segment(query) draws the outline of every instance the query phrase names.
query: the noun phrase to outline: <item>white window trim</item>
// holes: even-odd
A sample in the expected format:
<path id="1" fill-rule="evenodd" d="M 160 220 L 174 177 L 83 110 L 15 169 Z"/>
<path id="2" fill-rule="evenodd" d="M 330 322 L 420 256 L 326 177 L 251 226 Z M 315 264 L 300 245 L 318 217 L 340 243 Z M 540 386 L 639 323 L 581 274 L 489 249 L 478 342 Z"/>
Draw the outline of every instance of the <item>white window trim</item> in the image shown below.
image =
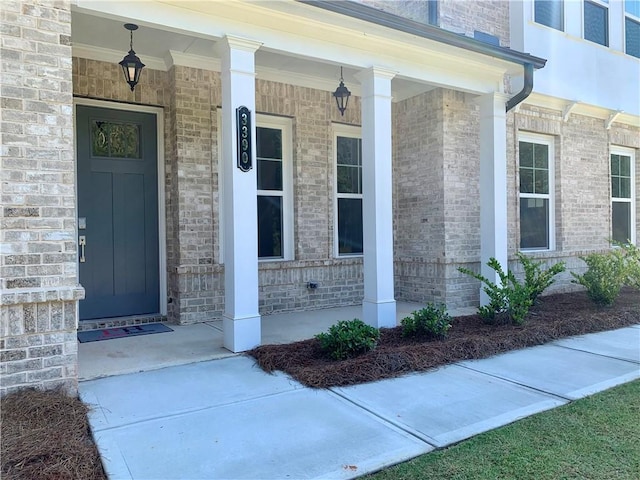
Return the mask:
<path id="1" fill-rule="evenodd" d="M 333 167 L 333 175 L 334 183 L 333 194 L 334 204 L 333 208 L 334 216 L 333 222 L 334 230 L 334 258 L 354 258 L 363 257 L 363 253 L 353 254 L 339 254 L 338 211 L 338 198 L 356 198 L 363 199 L 362 193 L 356 194 L 338 193 L 337 176 L 337 138 L 342 137 L 362 139 L 361 127 L 342 124 L 332 124 L 332 131 Z"/>
<path id="2" fill-rule="evenodd" d="M 282 133 L 283 191 L 282 190 L 283 204 L 283 258 L 259 258 L 259 262 L 278 262 L 295 260 L 294 239 L 293 171 L 292 120 L 289 118 L 256 113 L 256 127 L 275 128 L 281 129 Z M 218 192 L 219 230 L 218 234 L 219 242 L 219 263 L 224 264 L 224 208 L 223 201 L 224 197 L 223 176 L 224 162 L 221 161 L 222 131 L 222 111 L 219 107 L 217 114 L 218 126 L 217 136 L 218 148 Z M 257 190 L 257 195 L 273 195 L 274 191 L 267 191 Z M 257 160 L 253 168 L 257 168 Z"/>
<path id="3" fill-rule="evenodd" d="M 549 223 L 548 227 L 549 235 L 549 248 L 522 248 L 518 247 L 519 251 L 526 252 L 539 252 L 556 251 L 556 245 L 555 206 L 555 139 L 551 136 L 526 132 L 518 132 L 518 142 L 524 142 L 540 144 L 548 146 L 549 156 L 548 160 L 549 182 L 549 194 L 521 194 L 520 189 L 519 174 L 520 176 L 519 147 L 518 149 L 517 166 L 518 218 L 518 245 L 520 245 L 520 237 L 521 233 L 520 224 L 520 210 L 519 206 L 522 198 L 540 198 L 549 200 Z"/>
<path id="4" fill-rule="evenodd" d="M 630 222 L 631 243 L 635 244 L 637 236 L 636 231 L 636 172 L 635 168 L 636 166 L 635 150 L 631 148 L 618 146 L 611 146 L 609 156 L 609 170 L 611 167 L 611 155 L 616 154 L 630 157 L 631 194 L 630 198 L 611 197 L 610 211 L 611 230 L 610 235 L 613 236 L 613 220 L 612 205 L 614 201 L 621 202 L 630 203 L 630 213 L 631 217 Z M 608 177 L 611 179 L 611 170 Z"/>

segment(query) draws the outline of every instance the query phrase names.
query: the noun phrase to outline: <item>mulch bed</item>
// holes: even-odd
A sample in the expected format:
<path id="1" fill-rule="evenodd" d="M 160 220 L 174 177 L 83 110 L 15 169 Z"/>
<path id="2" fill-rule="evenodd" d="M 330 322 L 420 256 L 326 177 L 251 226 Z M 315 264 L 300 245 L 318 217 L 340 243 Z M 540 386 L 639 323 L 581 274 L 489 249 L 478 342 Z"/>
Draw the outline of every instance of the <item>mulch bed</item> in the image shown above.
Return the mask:
<path id="1" fill-rule="evenodd" d="M 618 328 L 640 322 L 640 294 L 637 290 L 625 289 L 612 308 L 598 308 L 582 293 L 545 296 L 533 310 L 524 326 L 493 326 L 485 325 L 477 315 L 456 318 L 446 340 L 419 341 L 402 338 L 400 328 L 382 330 L 381 340 L 376 350 L 356 358 L 342 361 L 332 361 L 324 356 L 315 339 L 283 345 L 266 345 L 249 352 L 266 371 L 283 370 L 306 385 L 319 388 L 360 383 L 398 376 L 408 372 L 424 370 L 464 359 L 477 359 L 514 349 L 541 344 L 562 337 Z M 0 477 L 7 480 L 56 480 L 63 479 L 106 480 L 97 449 L 93 441 L 87 419 L 88 408 L 76 397 L 70 397 L 63 390 L 45 391 L 26 389 L 6 395 L 0 399 L 1 464 Z"/>
<path id="2" fill-rule="evenodd" d="M 263 345 L 247 353 L 255 358 L 260 367 L 267 372 L 284 371 L 303 384 L 315 388 L 353 385 L 402 375 L 410 372 L 421 371 L 463 360 L 484 358 L 511 350 L 543 344 L 564 337 L 620 328 L 640 322 L 640 291 L 625 287 L 612 307 L 598 307 L 582 292 L 559 294 L 544 296 L 531 310 L 524 325 L 486 325 L 477 314 L 454 318 L 447 338 L 443 340 L 416 340 L 402 337 L 401 327 L 381 330 L 381 337 L 376 349 L 360 356 L 342 361 L 331 360 L 321 351 L 318 340 L 313 339 L 282 345 Z"/>
<path id="3" fill-rule="evenodd" d="M 27 389 L 5 395 L 0 401 L 1 441 L 1 463 L 0 478 L 7 480 L 59 480 L 63 479 L 106 480 L 98 452 L 91 435 L 87 418 L 88 407 L 76 397 L 71 397 L 61 390 L 42 391 L 33 389 Z"/>

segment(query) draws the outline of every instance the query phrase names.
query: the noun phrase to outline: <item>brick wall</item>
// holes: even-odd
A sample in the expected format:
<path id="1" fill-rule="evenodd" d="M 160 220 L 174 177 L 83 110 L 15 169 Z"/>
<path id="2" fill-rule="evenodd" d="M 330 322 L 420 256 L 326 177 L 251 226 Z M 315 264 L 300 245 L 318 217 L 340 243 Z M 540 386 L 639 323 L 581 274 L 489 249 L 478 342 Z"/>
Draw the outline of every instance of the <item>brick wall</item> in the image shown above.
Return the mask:
<path id="1" fill-rule="evenodd" d="M 443 228 L 445 216 L 444 181 L 444 146 L 443 89 L 436 89 L 398 103 L 394 107 L 394 207 L 395 290 L 397 299 L 412 301 L 445 301 L 445 277 L 443 265 L 445 258 L 445 233 Z"/>
<path id="2" fill-rule="evenodd" d="M 395 111 L 394 197 L 395 211 L 394 219 L 396 270 L 396 298 L 409 301 L 446 303 L 450 308 L 472 305 L 478 302 L 478 289 L 476 284 L 458 272 L 456 268 L 477 262 L 479 255 L 479 153 L 477 149 L 479 134 L 477 107 L 466 99 L 463 93 L 445 89 L 437 89 L 397 104 Z"/>
<path id="3" fill-rule="evenodd" d="M 426 0 L 354 0 L 369 6 L 386 12 L 405 17 L 423 23 L 428 23 L 428 16 L 429 2 Z"/>
<path id="4" fill-rule="evenodd" d="M 440 0 L 438 4 L 439 12 L 439 26 L 443 29 L 473 37 L 475 30 L 495 36 L 499 38 L 500 45 L 508 47 L 510 43 L 509 2 L 502 0 L 476 1 L 460 0 Z"/>
<path id="5" fill-rule="evenodd" d="M 1 91 L 2 119 L 0 125 L 2 136 L 2 208 L 0 212 L 0 363 L 0 394 L 24 386 L 52 387 L 60 385 L 73 393 L 77 388 L 77 342 L 75 336 L 77 320 L 77 302 L 84 294 L 77 284 L 75 230 L 76 225 L 70 32 L 71 33 L 70 1 L 44 2 L 26 1 L 0 1 Z"/>

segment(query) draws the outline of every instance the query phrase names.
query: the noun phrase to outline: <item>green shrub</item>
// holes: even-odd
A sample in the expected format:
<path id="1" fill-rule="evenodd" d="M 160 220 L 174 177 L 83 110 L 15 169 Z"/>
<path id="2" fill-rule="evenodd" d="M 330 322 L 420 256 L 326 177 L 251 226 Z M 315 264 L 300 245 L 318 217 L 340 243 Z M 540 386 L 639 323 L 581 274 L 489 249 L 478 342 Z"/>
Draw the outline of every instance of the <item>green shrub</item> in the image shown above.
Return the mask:
<path id="1" fill-rule="evenodd" d="M 543 293 L 554 281 L 554 277 L 558 274 L 567 270 L 563 261 L 555 264 L 546 270 L 542 268 L 543 262 L 539 262 L 535 261 L 523 254 L 519 252 L 517 256 L 523 267 L 525 275 L 524 283 L 529 292 L 532 303 L 535 303 L 537 297 Z"/>
<path id="2" fill-rule="evenodd" d="M 640 248 L 628 241 L 627 243 L 623 244 L 614 242 L 615 245 L 621 249 L 616 252 L 622 257 L 621 260 L 624 264 L 625 272 L 623 278 L 623 284 L 640 290 Z"/>
<path id="3" fill-rule="evenodd" d="M 336 360 L 340 360 L 356 356 L 360 354 L 365 353 L 375 348 L 380 335 L 379 330 L 369 325 L 358 319 L 348 321 L 340 321 L 329 328 L 328 333 L 321 333 L 315 336 L 320 342 L 321 348 L 332 358 Z"/>
<path id="4" fill-rule="evenodd" d="M 401 321 L 403 332 L 403 336 L 419 336 L 444 338 L 451 327 L 451 319 L 444 306 L 438 306 L 428 303 L 425 308 L 412 312 L 411 316 L 403 318 Z"/>
<path id="5" fill-rule="evenodd" d="M 618 295 L 628 273 L 624 255 L 619 249 L 605 253 L 592 253 L 585 257 L 579 257 L 586 263 L 588 268 L 586 272 L 582 275 L 571 272 L 574 279 L 572 282 L 582 285 L 586 288 L 588 297 L 597 304 L 605 306 L 613 304 Z"/>
<path id="6" fill-rule="evenodd" d="M 505 273 L 496 258 L 491 257 L 487 264 L 490 267 L 497 273 L 500 279 L 500 285 L 490 281 L 489 279 L 468 269 L 460 267 L 458 270 L 463 273 L 475 278 L 485 284 L 484 289 L 489 298 L 489 304 L 479 308 L 478 313 L 485 322 L 490 324 L 509 322 L 519 325 L 523 323 L 532 303 L 530 288 L 523 283 L 518 282 L 511 270 Z"/>

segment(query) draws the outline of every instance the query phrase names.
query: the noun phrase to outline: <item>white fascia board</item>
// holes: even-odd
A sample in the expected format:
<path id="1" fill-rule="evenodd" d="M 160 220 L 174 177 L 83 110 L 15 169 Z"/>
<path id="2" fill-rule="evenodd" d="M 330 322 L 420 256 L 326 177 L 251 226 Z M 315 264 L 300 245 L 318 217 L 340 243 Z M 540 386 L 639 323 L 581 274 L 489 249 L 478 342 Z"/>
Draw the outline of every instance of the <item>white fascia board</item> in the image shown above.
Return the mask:
<path id="1" fill-rule="evenodd" d="M 321 11 L 296 2 L 164 2 L 145 1 L 135 2 L 76 0 L 75 10 L 107 17 L 123 19 L 121 12 L 127 11 L 127 21 L 134 21 L 141 25 L 165 29 L 211 39 L 218 39 L 229 34 L 261 42 L 267 50 L 313 59 L 334 65 L 348 65 L 354 68 L 368 68 L 374 64 L 396 71 L 403 77 L 473 93 L 500 91 L 504 74 L 519 72 L 519 66 L 502 60 L 485 56 L 343 16 Z M 285 5 L 295 11 L 296 16 L 273 8 Z M 302 11 L 307 16 L 312 14 L 313 18 L 299 15 Z"/>

